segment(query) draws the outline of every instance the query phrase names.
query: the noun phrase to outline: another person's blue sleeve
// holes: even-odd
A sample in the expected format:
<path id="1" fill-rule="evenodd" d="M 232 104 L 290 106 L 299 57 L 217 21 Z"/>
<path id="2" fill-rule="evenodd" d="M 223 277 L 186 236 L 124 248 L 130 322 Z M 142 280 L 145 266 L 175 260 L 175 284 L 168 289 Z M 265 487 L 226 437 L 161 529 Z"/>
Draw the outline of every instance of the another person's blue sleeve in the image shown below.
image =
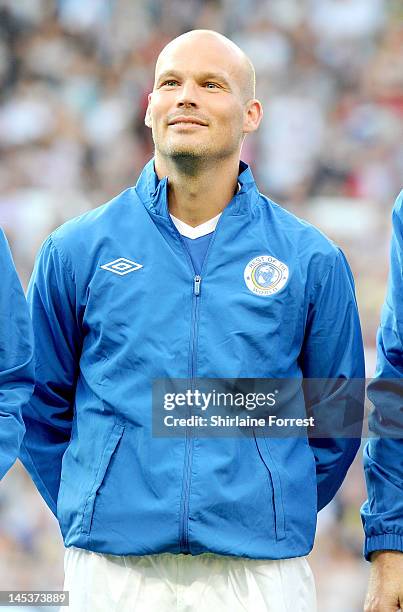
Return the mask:
<path id="1" fill-rule="evenodd" d="M 16 460 L 24 433 L 24 426 L 21 416 L 21 409 L 28 401 L 33 390 L 34 378 L 33 348 L 32 329 L 25 297 L 14 266 L 10 250 L 4 234 L 0 229 L 0 271 L 1 277 L 0 300 L 0 479 Z"/>
<path id="2" fill-rule="evenodd" d="M 393 213 L 393 229 L 391 247 L 390 269 L 386 299 L 382 310 L 381 323 L 377 336 L 377 368 L 375 378 L 369 386 L 369 397 L 375 408 L 370 423 L 371 428 L 377 436 L 369 440 L 364 449 L 364 465 L 368 495 L 368 499 L 361 508 L 361 513 L 365 534 L 364 554 L 369 561 L 372 552 L 379 550 L 394 550 L 403 551 L 403 190 L 396 201 Z"/>
<path id="3" fill-rule="evenodd" d="M 321 438 L 314 430 L 309 442 L 315 457 L 317 477 L 318 511 L 328 504 L 337 492 L 359 448 L 364 404 L 365 376 L 365 367 L 362 337 L 352 274 L 343 253 L 338 249 L 331 267 L 314 291 L 306 327 L 306 338 L 301 355 L 301 368 L 305 379 L 315 379 L 308 382 L 308 392 L 306 396 L 307 410 L 320 426 L 320 431 L 328 432 Z"/>
<path id="4" fill-rule="evenodd" d="M 74 278 L 68 262 L 63 258 L 51 235 L 45 242 L 38 255 L 27 293 L 27 297 L 33 324 L 36 350 L 36 382 L 34 394 L 23 412 L 26 434 L 21 447 L 21 460 L 30 474 L 39 491 L 54 514 L 56 514 L 61 471 L 62 459 L 70 439 L 74 410 L 75 391 L 81 347 L 81 338 L 77 319 Z"/>

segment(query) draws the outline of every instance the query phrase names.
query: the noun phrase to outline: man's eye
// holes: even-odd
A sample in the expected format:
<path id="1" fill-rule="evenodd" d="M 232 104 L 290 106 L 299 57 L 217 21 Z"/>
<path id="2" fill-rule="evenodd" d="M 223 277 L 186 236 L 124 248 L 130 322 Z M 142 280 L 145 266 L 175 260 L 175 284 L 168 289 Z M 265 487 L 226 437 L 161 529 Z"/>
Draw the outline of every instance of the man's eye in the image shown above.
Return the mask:
<path id="1" fill-rule="evenodd" d="M 168 80 L 164 82 L 163 81 L 162 86 L 169 86 L 169 87 L 177 85 L 179 83 L 175 80 Z"/>
<path id="2" fill-rule="evenodd" d="M 219 87 L 218 86 L 216 83 L 212 82 L 206 82 L 205 84 L 206 88 L 210 89 L 215 88 Z"/>

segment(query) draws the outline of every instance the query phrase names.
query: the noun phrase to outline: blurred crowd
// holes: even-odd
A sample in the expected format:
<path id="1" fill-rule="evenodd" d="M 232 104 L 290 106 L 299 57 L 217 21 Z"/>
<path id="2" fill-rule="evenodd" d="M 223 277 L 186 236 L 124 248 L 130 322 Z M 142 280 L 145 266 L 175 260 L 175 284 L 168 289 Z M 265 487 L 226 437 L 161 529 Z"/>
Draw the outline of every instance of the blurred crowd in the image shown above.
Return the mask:
<path id="1" fill-rule="evenodd" d="M 403 174 L 403 4 L 396 0 L 112 0 L 0 0 L 0 223 L 7 233 L 22 281 L 26 286 L 37 250 L 46 235 L 65 220 L 102 203 L 134 183 L 142 166 L 154 153 L 149 129 L 143 125 L 148 93 L 152 89 L 154 61 L 162 47 L 174 37 L 192 28 L 216 29 L 239 44 L 252 59 L 257 72 L 257 95 L 264 104 L 265 116 L 260 130 L 246 141 L 242 157 L 250 164 L 262 192 L 322 229 L 344 248 L 355 275 L 366 348 L 369 375 L 373 374 L 375 334 L 386 283 L 390 211 Z M 62 548 L 55 521 L 44 508 L 25 473 L 17 465 L 0 488 L 0 588 L 59 588 L 62 574 Z M 362 535 L 357 509 L 365 496 L 360 465 L 357 461 L 341 494 L 320 520 L 318 542 L 312 559 L 319 584 L 322 609 L 349 612 L 358 611 L 367 569 L 361 558 Z M 340 593 L 339 576 L 347 570 L 349 578 L 345 593 Z"/>

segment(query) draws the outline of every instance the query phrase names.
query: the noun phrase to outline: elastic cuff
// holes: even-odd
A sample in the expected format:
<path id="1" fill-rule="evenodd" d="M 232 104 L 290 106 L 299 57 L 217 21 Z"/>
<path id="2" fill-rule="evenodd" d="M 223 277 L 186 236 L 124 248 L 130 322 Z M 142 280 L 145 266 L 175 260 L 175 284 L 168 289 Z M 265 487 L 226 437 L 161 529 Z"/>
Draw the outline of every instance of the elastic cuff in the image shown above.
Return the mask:
<path id="1" fill-rule="evenodd" d="M 389 533 L 382 534 L 366 537 L 364 547 L 364 555 L 366 560 L 370 561 L 370 556 L 372 552 L 383 550 L 394 550 L 403 552 L 403 534 Z"/>

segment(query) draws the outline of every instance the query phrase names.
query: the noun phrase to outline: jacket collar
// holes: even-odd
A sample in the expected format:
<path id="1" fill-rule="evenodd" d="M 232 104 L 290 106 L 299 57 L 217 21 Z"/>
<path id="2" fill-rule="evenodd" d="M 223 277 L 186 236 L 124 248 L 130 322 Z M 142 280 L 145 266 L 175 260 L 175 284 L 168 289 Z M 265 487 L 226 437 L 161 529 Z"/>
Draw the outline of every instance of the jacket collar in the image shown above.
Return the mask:
<path id="1" fill-rule="evenodd" d="M 167 195 L 168 177 L 163 177 L 160 181 L 155 173 L 154 164 L 154 158 L 152 158 L 144 167 L 135 186 L 135 190 L 142 201 L 149 211 L 154 214 L 165 217 L 169 216 Z M 238 215 L 247 213 L 258 198 L 259 194 L 251 169 L 245 162 L 240 161 L 238 179 L 240 189 L 228 205 L 231 209 L 230 215 Z"/>

